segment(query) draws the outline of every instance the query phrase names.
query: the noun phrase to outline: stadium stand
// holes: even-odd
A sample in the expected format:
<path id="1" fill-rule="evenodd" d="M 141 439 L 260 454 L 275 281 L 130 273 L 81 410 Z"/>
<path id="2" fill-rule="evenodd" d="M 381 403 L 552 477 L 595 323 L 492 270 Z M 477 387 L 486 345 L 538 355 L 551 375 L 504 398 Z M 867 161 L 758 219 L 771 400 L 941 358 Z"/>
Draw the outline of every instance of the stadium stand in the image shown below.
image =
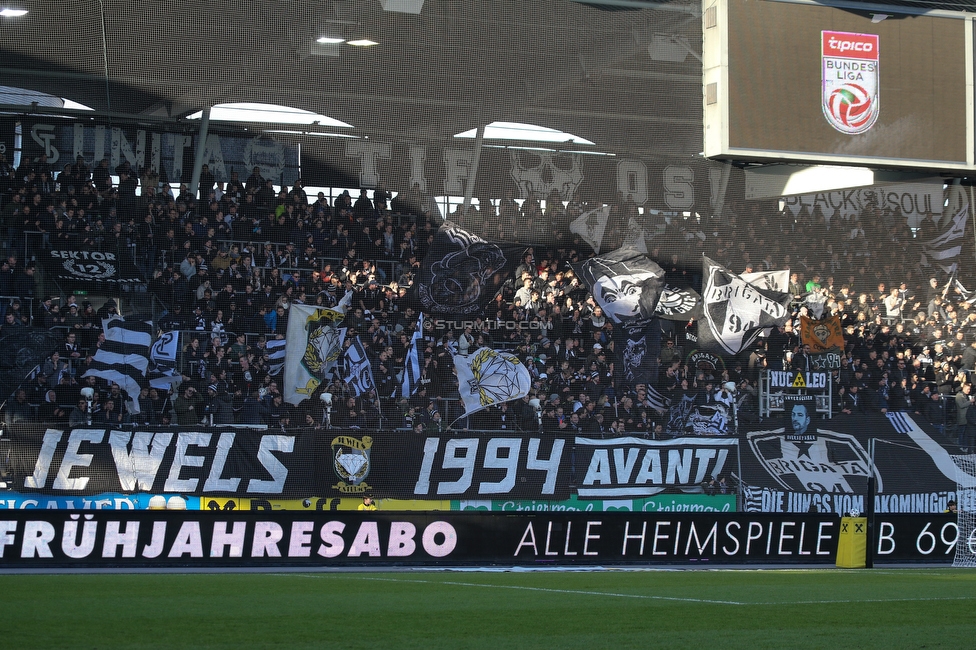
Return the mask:
<path id="1" fill-rule="evenodd" d="M 17 170 L 8 169 L 2 209 L 3 223 L 11 253 L 0 271 L 4 336 L 13 328 L 34 327 L 58 332 L 59 347 L 28 378 L 30 413 L 14 398 L 6 407 L 7 418 L 66 423 L 83 383 L 96 388 L 95 414 L 113 400 L 111 382 L 83 378 L 105 343 L 100 320 L 118 309 L 114 299 L 99 303 L 65 293 L 50 279 L 39 289 L 34 261 L 56 244 L 114 253 L 143 271 L 158 316 L 156 331 L 178 333 L 180 350 L 174 367 L 201 397 L 214 387 L 206 413 L 230 401 L 234 411 L 222 411 L 225 421 L 246 422 L 249 400 L 256 390 L 264 423 L 322 424 L 325 416 L 319 403 L 273 405 L 283 386 L 269 348 L 284 337 L 292 305 L 336 306 L 346 291 L 353 294 L 352 305 L 342 325 L 360 336 L 376 369 L 383 368 L 374 391 L 341 401 L 332 423 L 414 429 L 415 425 L 485 429 L 499 427 L 498 408 L 462 420 L 450 351 L 487 346 L 516 353 L 531 371 L 531 397 L 541 400 L 541 418 L 520 401 L 514 405 L 516 427 L 661 436 L 668 419 L 665 407 L 648 396 L 648 386 L 615 386 L 613 322 L 603 315 L 572 266 L 594 255 L 590 246 L 567 225 L 591 207 L 581 201 L 531 196 L 520 204 L 503 196 L 449 218 L 480 233 L 503 233 L 538 224 L 566 235 L 560 243 L 532 246 L 487 310 L 466 325 L 428 332 L 416 395 L 400 395 L 399 386 L 418 315 L 408 295 L 442 218 L 420 209 L 425 198 L 364 188 L 354 203 L 347 191 L 330 201 L 321 193 L 310 201 L 299 180 L 289 189 L 252 177 L 245 188 L 203 184 L 203 202 L 183 192 L 177 197 L 148 170 L 117 169 L 118 182 L 91 174 L 108 163 L 78 160 L 46 182 L 44 165 L 25 160 Z M 831 371 L 831 386 L 838 416 L 857 410 L 910 410 L 950 430 L 965 429 L 969 377 L 976 361 L 976 308 L 956 274 L 928 275 L 897 262 L 917 255 L 916 242 L 931 232 L 925 222 L 914 233 L 895 212 L 871 208 L 844 225 L 828 221 L 818 208 L 793 214 L 770 201 L 736 205 L 724 219 L 710 222 L 655 217 L 624 197 L 610 207 L 611 232 L 631 219 L 649 220 L 649 256 L 661 263 L 669 281 L 701 289 L 701 269 L 669 261 L 668 251 L 689 246 L 739 273 L 790 269 L 791 317 L 784 326 L 715 370 L 686 363 L 688 325 L 661 320 L 665 342 L 651 389 L 673 403 L 686 394 L 706 404 L 730 381 L 743 397 L 757 392 L 760 370 L 800 364 L 799 317 L 839 317 L 845 335 L 840 367 Z M 177 397 L 161 387 L 145 392 L 146 408 L 134 414 L 119 400 L 113 405 L 120 422 L 155 423 L 172 414 Z M 338 371 L 328 391 L 344 397 L 352 393 Z M 120 202 L 119 190 L 134 183 L 141 191 L 134 201 Z M 50 408 L 45 386 L 51 386 L 58 408 Z"/>

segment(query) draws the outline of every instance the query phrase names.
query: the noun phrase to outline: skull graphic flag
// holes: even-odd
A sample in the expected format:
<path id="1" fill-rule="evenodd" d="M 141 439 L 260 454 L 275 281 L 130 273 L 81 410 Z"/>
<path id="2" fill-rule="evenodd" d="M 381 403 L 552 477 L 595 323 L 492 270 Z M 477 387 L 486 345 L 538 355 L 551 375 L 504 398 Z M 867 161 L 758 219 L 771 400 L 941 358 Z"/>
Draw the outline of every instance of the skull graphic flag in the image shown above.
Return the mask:
<path id="1" fill-rule="evenodd" d="M 501 403 L 521 398 L 528 394 L 531 387 L 531 377 L 528 369 L 516 355 L 481 347 L 472 354 L 466 356 L 456 355 L 454 360 L 458 381 L 460 397 L 465 407 L 465 413 L 470 414 Z"/>
<path id="2" fill-rule="evenodd" d="M 678 321 L 686 321 L 700 317 L 701 297 L 696 291 L 688 287 L 680 287 L 665 285 L 662 290 L 660 298 L 655 309 L 655 315 L 662 319 Z"/>
<path id="3" fill-rule="evenodd" d="M 802 345 L 810 345 L 813 352 L 817 353 L 838 348 L 843 351 L 845 345 L 840 318 L 837 315 L 818 321 L 801 315 L 800 320 L 800 340 Z"/>
<path id="4" fill-rule="evenodd" d="M 656 318 L 648 321 L 626 324 L 614 328 L 613 335 L 615 352 L 616 356 L 614 370 L 617 375 L 617 385 L 635 389 L 637 384 L 649 385 L 657 380 L 661 342 L 661 330 L 660 323 Z"/>
<path id="5" fill-rule="evenodd" d="M 415 279 L 414 286 L 414 301 L 422 312 L 432 315 L 469 315 L 483 312 L 519 263 L 527 246 L 506 242 L 490 242 L 464 230 L 452 222 L 445 222 L 439 229 Z"/>
<path id="6" fill-rule="evenodd" d="M 617 323 L 643 322 L 652 318 L 661 296 L 664 274 L 663 269 L 647 256 L 630 247 L 624 247 L 603 255 L 592 258 L 574 266 L 575 271 L 586 283 L 596 303 L 608 318 Z"/>
<path id="7" fill-rule="evenodd" d="M 757 287 L 709 258 L 703 257 L 703 317 L 698 324 L 699 346 L 705 349 L 721 350 L 728 354 L 737 354 L 751 344 L 763 329 L 784 323 L 789 316 L 790 294 Z"/>

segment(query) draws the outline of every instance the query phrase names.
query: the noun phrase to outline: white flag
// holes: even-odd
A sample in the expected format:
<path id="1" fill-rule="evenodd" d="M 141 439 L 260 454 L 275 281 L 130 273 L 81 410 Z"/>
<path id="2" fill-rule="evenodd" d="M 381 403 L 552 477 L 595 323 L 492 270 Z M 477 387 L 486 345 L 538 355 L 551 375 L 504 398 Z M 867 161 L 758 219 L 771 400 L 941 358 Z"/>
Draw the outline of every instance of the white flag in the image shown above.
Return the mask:
<path id="1" fill-rule="evenodd" d="M 352 292 L 348 292 L 335 308 L 330 309 L 295 303 L 290 307 L 286 339 L 283 387 L 285 402 L 296 405 L 307 399 L 329 374 L 341 355 L 343 332 L 338 326 L 343 319 L 352 299 Z"/>
<path id="2" fill-rule="evenodd" d="M 150 387 L 166 391 L 182 382 L 182 376 L 176 369 L 179 351 L 180 331 L 168 331 L 161 334 L 151 347 L 150 358 L 155 367 L 147 373 Z"/>
<path id="3" fill-rule="evenodd" d="M 610 206 L 604 206 L 583 213 L 570 224 L 570 230 L 581 237 L 594 249 L 595 253 L 599 254 L 604 234 L 609 218 L 610 210 Z"/>
<path id="4" fill-rule="evenodd" d="M 788 293 L 768 289 L 751 284 L 721 265 L 703 256 L 703 288 L 702 292 L 704 316 L 698 323 L 699 346 L 704 349 L 722 350 L 728 354 L 737 354 L 751 344 L 763 329 L 784 323 L 788 317 L 791 297 Z"/>
<path id="5" fill-rule="evenodd" d="M 754 286 L 761 288 L 784 293 L 789 292 L 789 282 L 790 270 L 782 270 L 780 271 L 766 271 L 740 274 L 741 279 Z"/>
<path id="6" fill-rule="evenodd" d="M 950 220 L 944 230 L 937 236 L 922 243 L 922 251 L 920 265 L 925 267 L 930 265 L 930 261 L 939 262 L 938 266 L 948 273 L 953 274 L 958 268 L 958 258 L 962 250 L 962 240 L 965 234 L 969 216 L 969 202 L 963 202 L 960 208 Z"/>
<path id="7" fill-rule="evenodd" d="M 527 395 L 531 386 L 531 377 L 528 369 L 516 355 L 483 347 L 468 356 L 455 356 L 454 361 L 457 373 L 460 396 L 465 407 L 466 415 L 500 403 L 517 399 Z"/>

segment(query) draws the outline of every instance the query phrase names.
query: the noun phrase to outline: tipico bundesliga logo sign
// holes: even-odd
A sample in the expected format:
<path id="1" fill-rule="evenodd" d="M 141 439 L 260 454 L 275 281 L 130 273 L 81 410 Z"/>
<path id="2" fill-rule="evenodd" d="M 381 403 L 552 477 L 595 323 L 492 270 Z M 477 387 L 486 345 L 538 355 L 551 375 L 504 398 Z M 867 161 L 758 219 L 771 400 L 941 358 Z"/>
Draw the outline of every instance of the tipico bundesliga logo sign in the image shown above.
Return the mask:
<path id="1" fill-rule="evenodd" d="M 853 135 L 864 133 L 873 127 L 878 117 L 880 109 L 879 98 L 879 39 L 878 35 L 830 31 L 822 31 L 822 107 L 825 118 L 832 127 L 843 133 Z"/>

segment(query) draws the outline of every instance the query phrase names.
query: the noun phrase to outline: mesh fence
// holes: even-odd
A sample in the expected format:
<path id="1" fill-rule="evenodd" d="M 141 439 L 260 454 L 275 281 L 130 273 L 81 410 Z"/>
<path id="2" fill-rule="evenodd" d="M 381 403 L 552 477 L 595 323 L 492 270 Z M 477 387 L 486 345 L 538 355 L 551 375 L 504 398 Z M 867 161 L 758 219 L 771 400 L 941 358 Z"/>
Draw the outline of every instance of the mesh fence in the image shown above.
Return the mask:
<path id="1" fill-rule="evenodd" d="M 858 427 L 877 427 L 896 460 L 918 427 L 949 452 L 973 446 L 968 380 L 976 361 L 976 275 L 970 186 L 940 178 L 804 195 L 751 199 L 743 166 L 703 159 L 702 14 L 698 3 L 664 2 L 647 7 L 556 1 L 416 4 L 419 12 L 387 11 L 381 2 L 168 5 L 101 1 L 63 7 L 40 3 L 24 17 L 0 21 L 3 81 L 0 122 L 0 235 L 8 260 L 0 269 L 4 377 L 9 377 L 6 425 L 28 452 L 14 473 L 17 490 L 36 475 L 35 489 L 60 494 L 37 460 L 49 447 L 54 468 L 94 447 L 113 477 L 119 472 L 115 449 L 136 453 L 135 431 L 158 430 L 138 447 L 146 459 L 195 458 L 185 445 L 201 445 L 207 468 L 246 438 L 248 480 L 272 481 L 276 444 L 307 450 L 307 482 L 280 498 L 359 498 L 335 489 L 342 455 L 361 464 L 364 430 L 385 446 L 391 474 L 402 457 L 412 472 L 378 497 L 410 501 L 440 498 L 500 509 L 490 490 L 497 483 L 518 507 L 682 508 L 845 509 L 858 486 L 803 478 L 799 463 L 822 447 L 822 466 L 849 468 L 868 443 Z M 793 430 L 783 394 L 816 395 L 811 411 L 829 434 L 810 441 L 760 433 Z M 115 312 L 153 327 L 151 346 L 139 352 L 105 330 Z M 172 484 L 91 482 L 106 493 L 153 492 L 193 495 L 177 462 Z M 546 466 L 556 440 L 563 442 L 557 485 L 546 493 Z M 18 330 L 41 330 L 57 340 L 58 359 L 34 343 Z M 444 473 L 428 491 L 415 491 L 427 461 Z M 929 486 L 897 493 L 947 493 L 939 469 Z M 290 114 L 262 118 L 259 104 L 289 107 Z M 795 386 L 797 375 L 823 374 L 824 385 Z M 731 299 L 734 287 L 762 296 L 746 305 Z M 786 506 L 771 506 L 775 491 L 799 495 Z M 272 433 L 245 433 L 229 425 L 266 426 Z M 186 387 L 195 388 L 194 411 L 187 416 Z M 236 118 L 218 107 L 243 103 Z M 130 376 L 132 392 L 112 390 Z M 111 445 L 116 429 L 131 437 Z"/>
<path id="2" fill-rule="evenodd" d="M 953 560 L 953 566 L 974 566 L 974 558 L 976 558 L 976 545 L 974 535 L 974 524 L 976 520 L 974 513 L 974 483 L 973 478 L 976 473 L 976 459 L 972 454 L 952 456 L 957 468 L 958 498 L 955 505 L 958 512 L 958 533 Z"/>

